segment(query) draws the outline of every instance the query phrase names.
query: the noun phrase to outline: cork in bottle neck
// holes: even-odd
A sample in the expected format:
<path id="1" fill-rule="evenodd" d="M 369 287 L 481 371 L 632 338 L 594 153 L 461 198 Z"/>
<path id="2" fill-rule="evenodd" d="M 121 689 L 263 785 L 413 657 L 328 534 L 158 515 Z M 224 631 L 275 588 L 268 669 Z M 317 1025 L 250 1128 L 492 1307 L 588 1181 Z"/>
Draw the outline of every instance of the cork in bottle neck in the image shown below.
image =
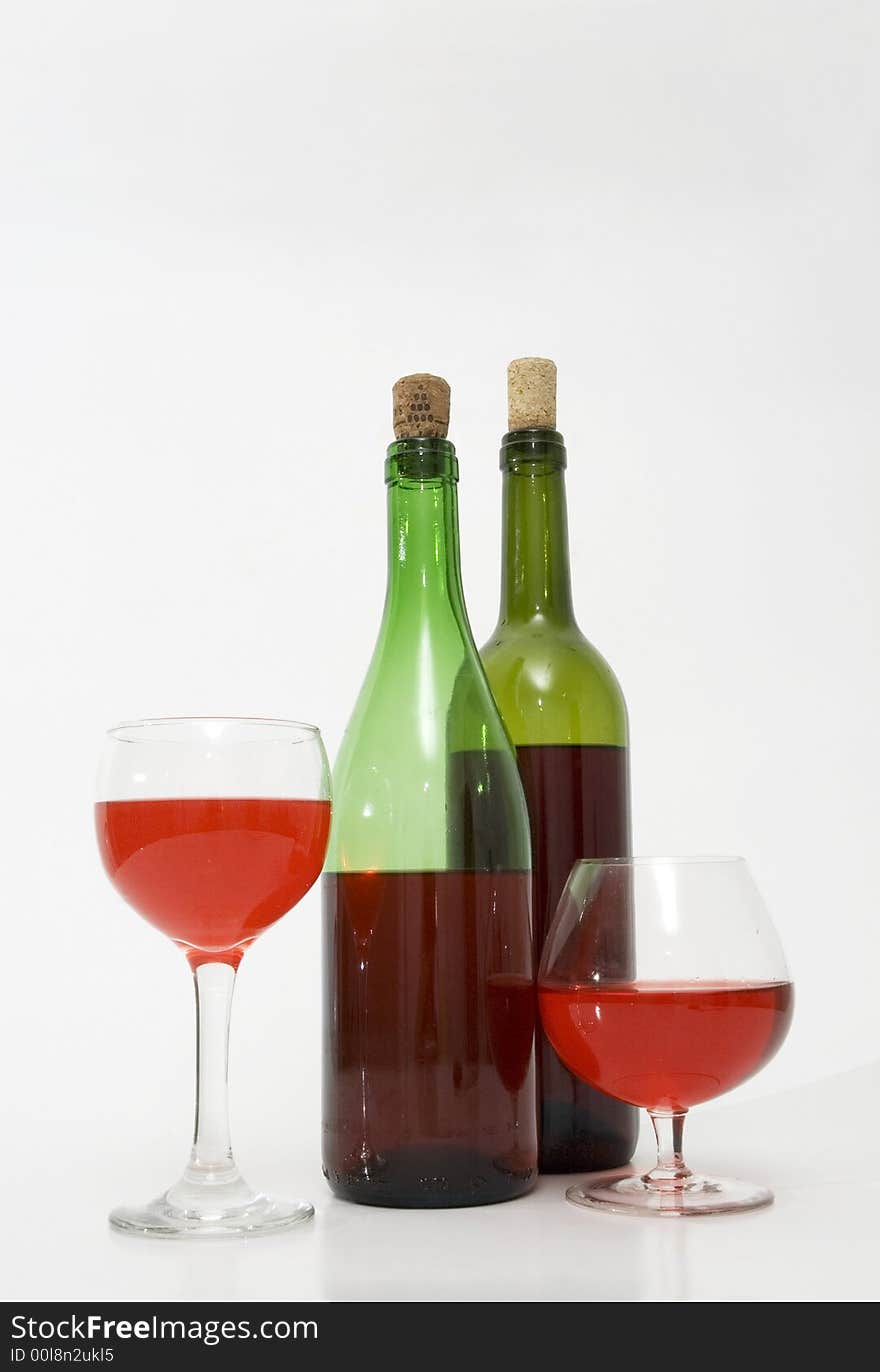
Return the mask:
<path id="1" fill-rule="evenodd" d="M 445 438 L 448 432 L 450 408 L 450 387 L 444 379 L 430 374 L 414 374 L 400 378 L 393 386 L 393 426 L 396 439 L 421 438 Z"/>
<path id="2" fill-rule="evenodd" d="M 556 383 L 557 371 L 555 363 L 548 359 L 527 357 L 515 359 L 508 365 L 508 431 L 515 432 L 530 429 L 556 430 Z"/>

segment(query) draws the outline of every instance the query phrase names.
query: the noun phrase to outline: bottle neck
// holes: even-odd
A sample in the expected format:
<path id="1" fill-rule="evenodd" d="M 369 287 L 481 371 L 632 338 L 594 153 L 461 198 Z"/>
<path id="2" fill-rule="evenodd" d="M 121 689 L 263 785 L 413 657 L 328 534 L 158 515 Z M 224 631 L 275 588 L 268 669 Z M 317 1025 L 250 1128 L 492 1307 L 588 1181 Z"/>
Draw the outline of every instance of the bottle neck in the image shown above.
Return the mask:
<path id="1" fill-rule="evenodd" d="M 562 436 L 554 430 L 534 429 L 506 434 L 502 442 L 501 461 L 503 476 L 502 573 L 500 624 L 527 623 L 542 619 L 559 624 L 575 624 L 571 587 L 565 478 L 566 453 Z"/>
<path id="2" fill-rule="evenodd" d="M 388 486 L 388 584 L 387 607 L 406 605 L 417 607 L 446 601 L 455 614 L 463 614 L 463 596 L 461 579 L 457 495 L 458 468 L 454 447 L 447 439 L 401 439 L 389 447 L 385 473 Z"/>

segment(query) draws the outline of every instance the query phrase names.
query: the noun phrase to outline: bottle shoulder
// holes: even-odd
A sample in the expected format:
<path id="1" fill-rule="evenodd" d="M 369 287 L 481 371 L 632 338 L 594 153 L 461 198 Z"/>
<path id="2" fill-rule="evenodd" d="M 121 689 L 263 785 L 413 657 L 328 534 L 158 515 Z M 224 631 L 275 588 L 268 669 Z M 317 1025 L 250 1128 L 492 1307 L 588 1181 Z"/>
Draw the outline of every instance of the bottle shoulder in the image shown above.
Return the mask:
<path id="1" fill-rule="evenodd" d="M 519 625 L 499 625 L 480 653 L 503 720 L 516 746 L 550 744 L 627 746 L 628 740 L 628 717 L 622 689 L 608 662 L 574 624 L 564 626 L 539 620 Z"/>
<path id="2" fill-rule="evenodd" d="M 344 736 L 333 771 L 334 811 L 327 870 L 444 870 L 450 867 L 528 869 L 530 863 L 528 817 L 511 744 L 474 643 L 465 629 L 459 634 L 456 651 L 442 652 L 435 636 L 381 637 Z"/>
<path id="3" fill-rule="evenodd" d="M 380 769 L 400 757 L 406 765 L 416 765 L 420 760 L 434 762 L 447 753 L 471 750 L 505 750 L 511 747 L 481 658 L 467 627 L 461 624 L 444 625 L 443 635 L 425 621 L 404 632 L 390 632 L 384 623 L 345 733 L 339 761 L 363 763 L 368 755 L 374 756 Z"/>

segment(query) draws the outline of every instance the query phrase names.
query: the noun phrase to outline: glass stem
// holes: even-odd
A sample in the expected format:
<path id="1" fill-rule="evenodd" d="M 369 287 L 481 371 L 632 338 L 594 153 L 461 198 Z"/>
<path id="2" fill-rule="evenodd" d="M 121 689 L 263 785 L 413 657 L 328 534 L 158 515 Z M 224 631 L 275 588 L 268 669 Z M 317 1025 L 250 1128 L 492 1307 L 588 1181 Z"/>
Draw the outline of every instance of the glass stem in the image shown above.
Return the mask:
<path id="1" fill-rule="evenodd" d="M 687 1112 L 667 1114 L 649 1112 L 657 1143 L 657 1161 L 655 1167 L 641 1177 L 646 1186 L 669 1192 L 683 1189 L 693 1175 L 684 1162 L 682 1151 L 683 1128 Z"/>
<path id="2" fill-rule="evenodd" d="M 236 1180 L 239 1174 L 233 1156 L 230 1138 L 228 1100 L 228 1053 L 231 1006 L 235 980 L 235 969 L 226 963 L 207 962 L 194 969 L 197 1021 L 197 1072 L 195 1120 L 193 1145 L 185 1176 L 187 1182 L 199 1184 L 227 1184 Z"/>

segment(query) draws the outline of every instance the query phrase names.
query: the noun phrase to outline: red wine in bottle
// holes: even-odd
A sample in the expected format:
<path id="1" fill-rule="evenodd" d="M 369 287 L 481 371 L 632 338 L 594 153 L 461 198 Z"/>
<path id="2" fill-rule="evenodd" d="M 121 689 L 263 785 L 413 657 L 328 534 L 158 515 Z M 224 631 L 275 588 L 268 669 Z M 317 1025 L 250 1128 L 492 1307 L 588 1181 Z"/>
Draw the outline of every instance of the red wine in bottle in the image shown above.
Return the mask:
<path id="1" fill-rule="evenodd" d="M 336 1011 L 325 1059 L 324 1171 L 332 1191 L 343 1198 L 376 1205 L 423 1208 L 485 1204 L 514 1198 L 530 1185 L 536 1170 L 533 1048 L 535 997 L 528 946 L 510 947 L 526 927 L 531 883 L 528 872 L 433 871 L 396 872 L 336 873 L 325 878 L 325 997 Z M 511 960 L 525 971 L 506 971 Z"/>
<path id="2" fill-rule="evenodd" d="M 555 425 L 555 365 L 545 359 L 518 359 L 509 366 L 509 431 L 502 440 L 501 463 L 504 484 L 502 593 L 499 623 L 481 653 L 490 684 L 515 748 L 530 815 L 533 871 L 533 918 L 537 960 L 573 863 L 583 857 L 626 857 L 631 853 L 627 713 L 621 690 L 607 663 L 584 637 L 575 621 L 570 580 L 565 484 L 566 450 Z M 634 1152 L 639 1124 L 635 1109 L 600 1092 L 570 1072 L 539 1025 L 537 1049 L 537 1078 L 540 1170 L 559 1174 L 611 1168 L 625 1164 Z M 624 979 L 631 975 L 627 909 L 623 910 L 613 973 Z"/>

